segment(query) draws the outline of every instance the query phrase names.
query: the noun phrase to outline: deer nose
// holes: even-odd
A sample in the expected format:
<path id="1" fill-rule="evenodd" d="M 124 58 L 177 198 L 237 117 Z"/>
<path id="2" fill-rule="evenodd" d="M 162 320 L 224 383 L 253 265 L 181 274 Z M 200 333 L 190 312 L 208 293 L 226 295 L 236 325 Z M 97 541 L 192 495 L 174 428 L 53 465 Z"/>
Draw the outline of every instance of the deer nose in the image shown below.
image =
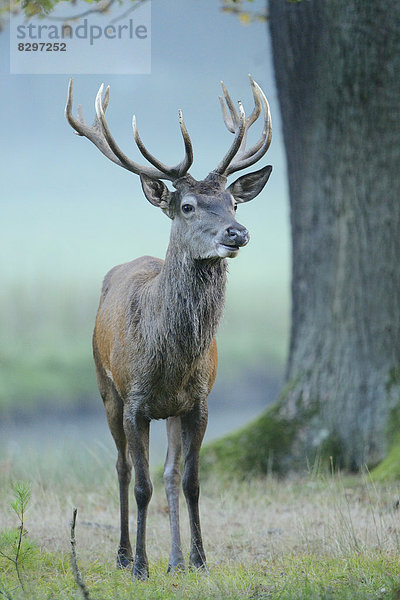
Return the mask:
<path id="1" fill-rule="evenodd" d="M 226 233 L 229 240 L 229 243 L 233 245 L 238 247 L 243 246 L 247 244 L 249 240 L 249 233 L 247 229 L 240 225 L 236 225 L 227 228 Z"/>

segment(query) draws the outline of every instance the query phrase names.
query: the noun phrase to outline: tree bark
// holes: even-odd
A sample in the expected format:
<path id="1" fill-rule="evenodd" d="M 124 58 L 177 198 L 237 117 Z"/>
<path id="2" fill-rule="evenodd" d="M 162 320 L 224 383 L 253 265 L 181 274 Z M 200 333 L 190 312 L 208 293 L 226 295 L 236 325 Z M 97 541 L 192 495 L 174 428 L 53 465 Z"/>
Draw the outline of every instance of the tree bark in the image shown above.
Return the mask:
<path id="1" fill-rule="evenodd" d="M 374 465 L 385 456 L 390 442 L 388 432 L 400 427 L 400 48 L 400 2 L 396 0 L 305 0 L 297 4 L 281 0 L 270 0 L 270 22 L 275 72 L 281 109 L 290 191 L 292 242 L 292 326 L 286 390 L 275 410 L 275 418 L 289 426 L 292 434 L 277 466 L 281 470 L 300 467 L 315 458 L 332 456 L 338 465 L 354 470 L 365 464 Z"/>

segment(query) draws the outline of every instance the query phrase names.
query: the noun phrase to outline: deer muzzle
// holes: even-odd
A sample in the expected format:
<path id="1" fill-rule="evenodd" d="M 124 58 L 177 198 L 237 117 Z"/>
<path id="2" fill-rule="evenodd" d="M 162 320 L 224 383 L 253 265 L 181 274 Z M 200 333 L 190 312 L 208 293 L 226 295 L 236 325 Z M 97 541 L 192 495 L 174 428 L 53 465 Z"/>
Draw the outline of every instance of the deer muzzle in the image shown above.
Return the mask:
<path id="1" fill-rule="evenodd" d="M 232 258 L 236 257 L 241 247 L 245 246 L 249 242 L 250 236 L 248 230 L 243 226 L 237 223 L 228 227 L 225 231 L 221 239 L 217 244 L 217 249 L 218 255 L 222 258 Z"/>

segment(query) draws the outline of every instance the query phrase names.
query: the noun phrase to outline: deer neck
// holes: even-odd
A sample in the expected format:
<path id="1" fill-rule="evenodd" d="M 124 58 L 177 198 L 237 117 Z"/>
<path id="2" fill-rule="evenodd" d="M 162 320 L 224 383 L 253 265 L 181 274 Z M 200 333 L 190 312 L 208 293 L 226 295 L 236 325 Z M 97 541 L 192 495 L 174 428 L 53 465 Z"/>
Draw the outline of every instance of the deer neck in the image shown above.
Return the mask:
<path id="1" fill-rule="evenodd" d="M 175 245 L 171 242 L 167 252 L 165 262 L 159 280 L 159 293 L 162 299 L 160 304 L 163 308 L 163 322 L 169 341 L 181 353 L 186 355 L 188 359 L 195 359 L 196 355 L 201 354 L 208 349 L 215 334 L 223 311 L 225 295 L 227 267 L 226 260 L 217 259 L 209 260 L 195 260 L 184 253 L 176 251 Z"/>

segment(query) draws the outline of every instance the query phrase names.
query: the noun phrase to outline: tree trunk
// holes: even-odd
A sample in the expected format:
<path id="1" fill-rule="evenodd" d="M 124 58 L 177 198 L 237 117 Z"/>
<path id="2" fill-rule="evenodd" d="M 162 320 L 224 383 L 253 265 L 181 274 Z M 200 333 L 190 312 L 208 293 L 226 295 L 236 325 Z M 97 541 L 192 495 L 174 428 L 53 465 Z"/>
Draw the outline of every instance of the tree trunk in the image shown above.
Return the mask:
<path id="1" fill-rule="evenodd" d="M 387 453 L 392 442 L 400 441 L 400 2 L 396 0 L 305 0 L 295 3 L 284 0 L 270 0 L 270 24 L 276 80 L 281 108 L 290 192 L 292 237 L 292 326 L 286 385 L 279 400 L 253 423 L 206 448 L 203 454 L 203 468 L 231 475 L 260 473 L 272 470 L 282 473 L 324 461 L 352 470 L 377 464 Z M 394 446 L 383 469 L 392 457 L 398 455 Z"/>
<path id="2" fill-rule="evenodd" d="M 384 457 L 389 443 L 388 433 L 400 426 L 400 31 L 400 2 L 396 0 L 305 0 L 296 4 L 281 0 L 270 0 L 270 22 L 275 72 L 281 109 L 290 189 L 292 240 L 292 322 L 290 352 L 287 370 L 287 390 L 275 410 L 277 418 L 291 424 L 292 438 L 278 465 L 281 469 L 297 467 L 318 456 L 331 456 L 342 466 L 355 470 L 365 464 L 374 465 Z"/>

